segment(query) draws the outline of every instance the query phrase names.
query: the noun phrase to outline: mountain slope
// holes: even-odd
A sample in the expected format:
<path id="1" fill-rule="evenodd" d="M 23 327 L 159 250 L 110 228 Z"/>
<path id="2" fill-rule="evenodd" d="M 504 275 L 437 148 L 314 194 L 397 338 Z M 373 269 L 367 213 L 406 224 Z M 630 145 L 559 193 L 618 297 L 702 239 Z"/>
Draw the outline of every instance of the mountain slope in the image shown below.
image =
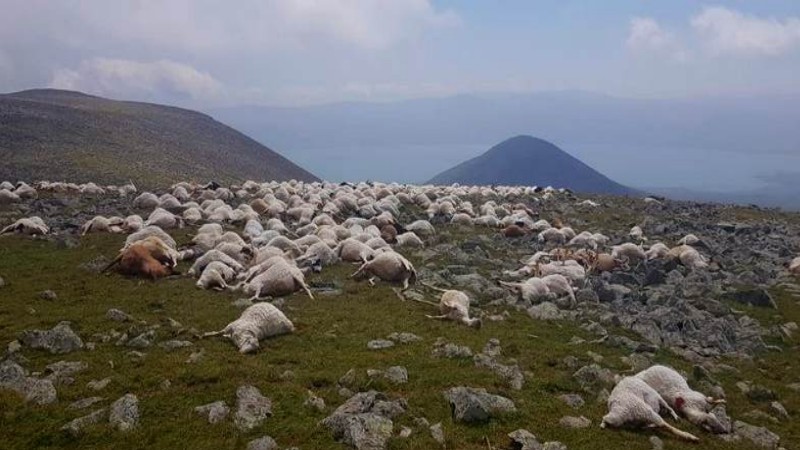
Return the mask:
<path id="1" fill-rule="evenodd" d="M 569 188 L 576 191 L 622 195 L 636 195 L 636 191 L 616 183 L 547 141 L 529 136 L 516 136 L 500 143 L 481 155 L 460 164 L 433 177 L 429 182 L 433 184 L 450 184 L 455 183 L 475 185 L 488 185 L 492 184 L 553 186 L 559 188 Z"/>
<path id="2" fill-rule="evenodd" d="M 190 110 L 154 104 L 109 100 L 76 92 L 43 89 L 0 95 L 0 180 L 34 180 L 38 179 L 118 183 L 130 180 L 145 186 L 167 185 L 179 180 L 217 180 L 221 182 L 232 182 L 246 179 L 265 180 L 280 180 L 295 179 L 309 181 L 318 179 L 282 156 L 241 133 L 203 114 Z"/>

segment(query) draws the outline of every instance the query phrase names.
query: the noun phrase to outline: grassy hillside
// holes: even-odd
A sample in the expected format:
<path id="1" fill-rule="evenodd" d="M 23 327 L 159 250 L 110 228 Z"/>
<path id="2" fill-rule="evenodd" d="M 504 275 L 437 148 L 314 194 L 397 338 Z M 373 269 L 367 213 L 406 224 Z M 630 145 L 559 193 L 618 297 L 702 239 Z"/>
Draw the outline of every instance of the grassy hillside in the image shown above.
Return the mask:
<path id="1" fill-rule="evenodd" d="M 166 185 L 177 179 L 204 181 L 236 182 L 246 179 L 271 180 L 299 179 L 309 181 L 317 178 L 280 155 L 239 132 L 199 112 L 153 104 L 109 100 L 76 92 L 53 90 L 32 90 L 0 96 L 0 180 L 65 180 L 78 182 L 121 183 L 130 180 L 141 186 Z"/>

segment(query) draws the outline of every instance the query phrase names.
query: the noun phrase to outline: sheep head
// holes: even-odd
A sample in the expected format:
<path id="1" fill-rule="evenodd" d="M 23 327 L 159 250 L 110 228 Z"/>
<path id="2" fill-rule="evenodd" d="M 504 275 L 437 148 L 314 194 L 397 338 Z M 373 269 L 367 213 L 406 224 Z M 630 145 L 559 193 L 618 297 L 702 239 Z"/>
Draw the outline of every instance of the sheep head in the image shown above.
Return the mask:
<path id="1" fill-rule="evenodd" d="M 234 332 L 229 336 L 239 350 L 239 352 L 244 354 L 249 353 L 255 352 L 259 347 L 259 341 L 253 333 L 249 331 L 238 331 Z"/>

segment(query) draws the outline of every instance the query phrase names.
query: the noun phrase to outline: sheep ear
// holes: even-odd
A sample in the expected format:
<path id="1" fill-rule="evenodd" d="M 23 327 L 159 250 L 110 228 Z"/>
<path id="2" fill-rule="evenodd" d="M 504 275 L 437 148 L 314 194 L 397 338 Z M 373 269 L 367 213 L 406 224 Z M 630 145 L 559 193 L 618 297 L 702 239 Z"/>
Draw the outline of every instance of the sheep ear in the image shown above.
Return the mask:
<path id="1" fill-rule="evenodd" d="M 683 407 L 685 404 L 685 399 L 682 397 L 677 397 L 675 400 L 675 409 L 680 411 Z"/>

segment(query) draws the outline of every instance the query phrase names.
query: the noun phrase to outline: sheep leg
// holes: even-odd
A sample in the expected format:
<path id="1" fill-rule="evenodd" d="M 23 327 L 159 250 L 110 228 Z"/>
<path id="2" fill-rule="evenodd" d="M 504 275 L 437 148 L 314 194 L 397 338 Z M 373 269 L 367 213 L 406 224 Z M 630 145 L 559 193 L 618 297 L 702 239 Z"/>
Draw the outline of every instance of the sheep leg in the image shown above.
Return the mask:
<path id="1" fill-rule="evenodd" d="M 661 410 L 666 410 L 673 419 L 678 420 L 679 418 L 677 414 L 674 410 L 660 395 L 658 399 Z"/>
<path id="2" fill-rule="evenodd" d="M 309 298 L 313 300 L 314 298 L 312 293 L 308 287 L 305 283 L 302 283 L 301 285 L 303 289 L 307 294 L 309 297 Z"/>
<path id="3" fill-rule="evenodd" d="M 404 278 L 403 281 L 403 287 L 401 291 L 401 292 L 407 290 L 409 287 L 409 280 L 408 278 Z"/>
<path id="4" fill-rule="evenodd" d="M 661 423 L 658 428 L 662 428 L 681 439 L 692 442 L 699 442 L 699 438 L 687 432 L 681 430 L 673 426 L 666 422 Z"/>
<path id="5" fill-rule="evenodd" d="M 374 287 L 375 285 L 375 277 L 372 277 L 368 279 L 368 281 L 371 287 Z"/>
<path id="6" fill-rule="evenodd" d="M 430 319 L 443 320 L 447 320 L 449 317 L 446 315 L 437 315 L 439 316 L 426 315 L 426 317 Z"/>

